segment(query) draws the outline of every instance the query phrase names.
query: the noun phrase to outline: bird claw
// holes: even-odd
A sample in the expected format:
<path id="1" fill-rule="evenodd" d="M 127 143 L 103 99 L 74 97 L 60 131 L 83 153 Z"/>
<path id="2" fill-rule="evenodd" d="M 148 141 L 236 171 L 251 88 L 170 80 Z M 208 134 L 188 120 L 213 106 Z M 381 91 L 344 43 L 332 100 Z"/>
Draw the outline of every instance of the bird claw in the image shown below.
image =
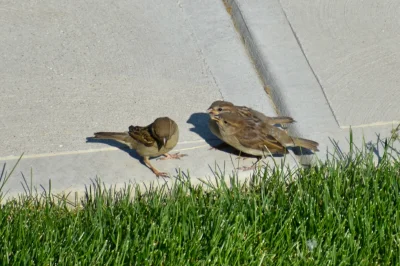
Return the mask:
<path id="1" fill-rule="evenodd" d="M 251 170 L 255 170 L 257 167 L 259 163 L 260 159 L 259 157 L 257 160 L 257 161 L 250 166 L 244 166 L 236 168 L 238 170 L 247 171 Z M 246 159 L 245 157 L 244 159 Z"/>
<path id="2" fill-rule="evenodd" d="M 164 177 L 169 178 L 169 177 L 168 173 L 164 172 L 155 172 L 155 174 L 157 178 L 162 177 Z"/>
<path id="3" fill-rule="evenodd" d="M 166 157 L 162 158 L 158 158 L 157 160 L 161 160 L 176 159 L 181 159 L 181 157 L 184 157 L 188 155 L 186 154 L 180 154 L 180 152 L 178 152 L 174 154 L 169 154 L 167 153 L 163 155 Z"/>
<path id="4" fill-rule="evenodd" d="M 237 170 L 246 171 L 252 170 L 256 169 L 256 164 L 251 165 L 253 166 L 244 166 L 236 168 Z"/>

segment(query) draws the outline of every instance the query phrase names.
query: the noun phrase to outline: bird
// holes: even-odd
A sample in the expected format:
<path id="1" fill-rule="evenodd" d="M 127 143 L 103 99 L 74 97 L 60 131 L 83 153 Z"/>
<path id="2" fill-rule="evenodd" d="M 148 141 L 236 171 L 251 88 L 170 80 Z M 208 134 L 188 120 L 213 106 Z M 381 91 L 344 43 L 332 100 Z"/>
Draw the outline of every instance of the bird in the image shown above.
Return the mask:
<path id="1" fill-rule="evenodd" d="M 240 117 L 252 119 L 258 122 L 262 121 L 263 122 L 269 125 L 277 125 L 288 124 L 296 122 L 293 118 L 286 116 L 271 117 L 267 116 L 260 112 L 245 106 L 235 106 L 232 102 L 218 100 L 213 102 L 207 111 L 209 113 L 210 117 L 208 124 L 210 131 L 216 136 L 220 139 L 223 140 L 219 131 L 216 121 L 212 119 L 212 116 L 217 115 L 223 113 L 232 113 Z"/>
<path id="2" fill-rule="evenodd" d="M 179 153 L 171 154 L 167 153 L 172 150 L 177 144 L 179 137 L 179 128 L 175 121 L 167 117 L 159 117 L 152 123 L 147 126 L 129 126 L 129 130 L 126 132 L 95 132 L 93 139 L 111 139 L 126 145 L 131 149 L 135 150 L 143 159 L 143 161 L 148 168 L 152 170 L 157 177 L 168 177 L 168 173 L 161 172 L 150 164 L 149 157 L 157 157 L 162 155 L 166 156 L 159 160 L 174 159 L 178 159 L 188 155 Z"/>
<path id="3" fill-rule="evenodd" d="M 241 117 L 234 113 L 224 112 L 212 116 L 211 119 L 216 122 L 223 141 L 240 151 L 254 156 L 263 157 L 269 153 L 273 154 L 278 153 L 282 154 L 287 153 L 287 147 L 292 147 L 297 146 L 311 150 L 315 152 L 318 151 L 318 143 L 314 141 L 301 138 L 292 137 L 284 130 L 269 124 L 263 121 L 255 119 L 251 117 Z"/>

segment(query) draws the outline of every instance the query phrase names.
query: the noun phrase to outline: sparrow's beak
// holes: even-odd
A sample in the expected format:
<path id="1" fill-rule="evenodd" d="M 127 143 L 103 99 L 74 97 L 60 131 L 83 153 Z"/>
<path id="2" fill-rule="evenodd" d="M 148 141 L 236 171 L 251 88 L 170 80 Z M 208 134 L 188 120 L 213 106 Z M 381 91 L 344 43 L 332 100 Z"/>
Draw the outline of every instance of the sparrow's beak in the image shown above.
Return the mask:
<path id="1" fill-rule="evenodd" d="M 207 109 L 208 114 L 209 113 L 212 113 L 213 109 L 211 107 Z"/>
<path id="2" fill-rule="evenodd" d="M 217 121 L 219 121 L 220 117 L 217 115 L 211 115 L 211 119 Z"/>

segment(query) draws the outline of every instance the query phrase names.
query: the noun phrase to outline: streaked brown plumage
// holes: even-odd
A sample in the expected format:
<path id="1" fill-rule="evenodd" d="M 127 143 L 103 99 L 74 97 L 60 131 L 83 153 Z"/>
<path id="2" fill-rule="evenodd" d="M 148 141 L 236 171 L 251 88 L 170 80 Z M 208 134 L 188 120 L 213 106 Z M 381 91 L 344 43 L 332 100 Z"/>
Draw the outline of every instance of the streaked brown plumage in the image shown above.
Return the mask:
<path id="1" fill-rule="evenodd" d="M 278 125 L 287 124 L 295 122 L 293 118 L 285 116 L 271 117 L 267 116 L 260 112 L 252 109 L 245 106 L 236 106 L 232 103 L 227 101 L 214 101 L 211 105 L 207 110 L 210 116 L 217 115 L 223 113 L 232 113 L 240 117 L 252 119 L 256 122 L 260 122 L 261 121 L 269 125 Z M 219 138 L 222 139 L 220 134 L 219 129 L 216 123 L 217 122 L 210 118 L 208 126 L 211 132 Z"/>
<path id="2" fill-rule="evenodd" d="M 178 153 L 172 155 L 167 153 L 176 146 L 179 138 L 179 129 L 176 123 L 171 119 L 167 117 L 162 117 L 155 119 L 155 121 L 149 125 L 144 127 L 138 126 L 130 126 L 128 132 L 100 132 L 94 133 L 94 139 L 111 139 L 117 141 L 126 145 L 130 148 L 135 150 L 142 157 L 144 162 L 153 172 L 157 177 L 162 176 L 166 177 L 168 174 L 158 170 L 151 165 L 149 159 L 151 157 L 157 157 L 161 155 L 166 156 L 160 160 L 171 159 L 178 159 L 187 155 Z"/>
<path id="3" fill-rule="evenodd" d="M 269 155 L 269 152 L 274 153 L 286 153 L 286 147 L 299 146 L 314 151 L 318 151 L 318 143 L 314 141 L 300 138 L 290 137 L 287 132 L 279 128 L 261 121 L 248 118 L 244 118 L 229 112 L 211 116 L 212 118 L 216 122 L 223 141 L 224 141 L 235 148 L 245 153 L 257 156 Z"/>

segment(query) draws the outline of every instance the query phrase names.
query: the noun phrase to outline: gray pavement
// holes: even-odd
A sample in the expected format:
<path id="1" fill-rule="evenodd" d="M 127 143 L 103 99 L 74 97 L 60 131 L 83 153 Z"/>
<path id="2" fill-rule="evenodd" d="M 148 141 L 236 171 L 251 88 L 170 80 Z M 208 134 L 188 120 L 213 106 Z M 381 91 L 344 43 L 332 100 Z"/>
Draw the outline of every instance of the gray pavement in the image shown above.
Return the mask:
<path id="1" fill-rule="evenodd" d="M 2 87 L 0 111 L 0 136 L 3 141 L 0 151 L 0 164 L 7 163 L 8 171 L 22 152 L 26 153 L 6 187 L 11 195 L 23 192 L 21 172 L 29 177 L 32 169 L 32 186 L 48 188 L 50 178 L 53 192 L 82 191 L 97 175 L 107 184 L 123 184 L 129 182 L 150 182 L 156 180 L 155 176 L 140 162 L 134 152 L 100 143 L 86 143 L 86 137 L 97 131 L 125 131 L 130 124 L 146 125 L 159 116 L 169 116 L 179 124 L 181 135 L 176 150 L 189 155 L 181 160 L 152 161 L 159 169 L 175 174 L 178 169 L 189 171 L 192 178 L 212 176 L 214 165 L 225 166 L 227 174 L 233 172 L 238 161 L 228 152 L 209 150 L 209 144 L 219 143 L 207 128 L 207 116 L 204 112 L 213 100 L 222 99 L 249 106 L 270 115 L 292 115 L 298 122 L 288 130 L 296 135 L 316 140 L 322 143 L 318 158 L 325 158 L 327 149 L 332 150 L 331 138 L 338 140 L 346 151 L 349 126 L 354 126 L 357 143 L 361 143 L 363 134 L 366 141 L 377 142 L 377 133 L 382 138 L 389 135 L 392 128 L 400 119 L 398 76 L 396 72 L 400 63 L 399 35 L 393 6 L 400 7 L 395 1 L 374 7 L 372 0 L 359 9 L 355 2 L 338 1 L 332 4 L 326 0 L 307 1 L 303 4 L 288 0 L 248 1 L 241 0 L 217 1 L 208 0 L 196 1 L 116 1 L 104 0 L 82 3 L 48 0 L 40 2 L 20 1 L 3 1 L 0 14 L 3 25 L 0 29 L 0 80 Z M 295 158 L 288 157 L 288 164 L 296 168 Z M 304 164 L 311 158 L 302 156 L 296 159 Z M 252 172 L 238 172 L 241 178 L 248 177 Z M 239 162 L 249 166 L 253 160 Z"/>
<path id="2" fill-rule="evenodd" d="M 306 1 L 286 0 L 281 0 L 282 7 L 304 53 L 318 80 L 322 87 L 334 115 L 341 128 L 347 128 L 352 125 L 361 127 L 389 125 L 393 123 L 400 123 L 400 109 L 398 104 L 400 100 L 400 77 L 399 73 L 400 65 L 400 36 L 399 19 L 400 1 L 389 1 L 378 3 L 372 0 L 363 1 L 331 0 L 310 0 Z"/>
<path id="3" fill-rule="evenodd" d="M 256 66 L 264 81 L 270 88 L 271 95 L 279 111 L 292 116 L 299 122 L 289 129 L 305 137 L 310 137 L 320 142 L 322 151 L 333 150 L 331 138 L 337 141 L 343 151 L 348 150 L 349 128 L 354 130 L 355 142 L 359 147 L 364 142 L 376 144 L 379 140 L 391 135 L 391 130 L 400 123 L 400 110 L 398 103 L 400 99 L 399 76 L 396 72 L 400 63 L 400 57 L 398 18 L 391 10 L 399 10 L 400 2 L 392 1 L 378 5 L 373 1 L 339 1 L 319 0 L 298 1 L 284 0 L 257 0 L 249 2 L 244 0 L 227 0 L 228 5 L 231 9 L 233 21 L 241 34 Z M 326 152 L 316 153 L 320 159 L 326 158 Z"/>

